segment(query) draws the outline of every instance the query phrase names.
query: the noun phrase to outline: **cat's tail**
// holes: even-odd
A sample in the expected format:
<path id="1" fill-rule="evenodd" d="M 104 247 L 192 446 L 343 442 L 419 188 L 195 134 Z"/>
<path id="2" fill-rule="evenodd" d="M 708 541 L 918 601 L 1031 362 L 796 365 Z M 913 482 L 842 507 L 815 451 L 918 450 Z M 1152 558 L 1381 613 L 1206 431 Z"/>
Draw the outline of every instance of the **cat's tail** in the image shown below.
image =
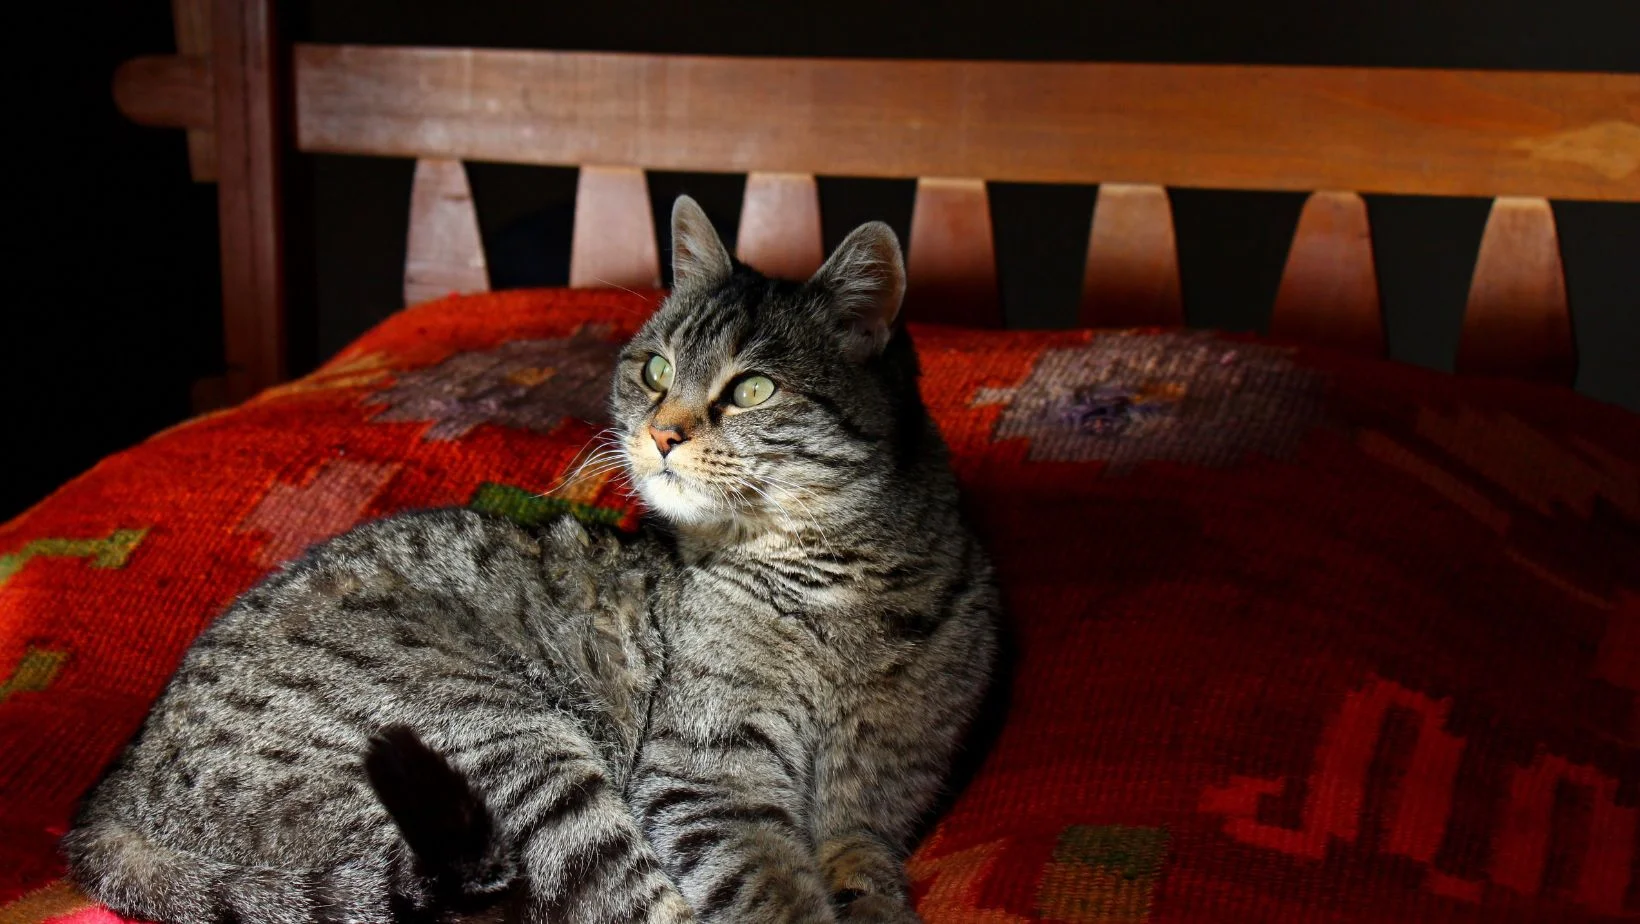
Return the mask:
<path id="1" fill-rule="evenodd" d="M 359 863 L 321 870 L 242 865 L 172 848 L 152 837 L 134 821 L 95 810 L 64 837 L 61 847 L 68 861 L 70 877 L 85 894 L 127 918 L 173 924 L 223 924 L 228 921 L 279 924 L 383 920 L 391 914 L 389 896 L 392 889 L 381 868 Z"/>
<path id="2" fill-rule="evenodd" d="M 464 776 L 406 726 L 396 725 L 382 729 L 371 740 L 364 760 L 369 783 L 399 829 L 440 904 L 458 910 L 482 906 L 504 895 L 518 875 L 506 844 L 496 836 L 493 818 L 484 800 Z"/>

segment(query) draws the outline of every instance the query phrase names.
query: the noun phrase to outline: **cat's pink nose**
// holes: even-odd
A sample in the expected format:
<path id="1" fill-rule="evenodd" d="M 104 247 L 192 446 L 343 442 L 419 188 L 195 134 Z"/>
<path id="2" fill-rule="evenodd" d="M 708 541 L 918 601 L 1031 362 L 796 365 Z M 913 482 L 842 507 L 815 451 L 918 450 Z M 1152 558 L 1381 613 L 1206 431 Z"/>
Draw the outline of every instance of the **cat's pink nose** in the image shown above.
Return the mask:
<path id="1" fill-rule="evenodd" d="M 651 425 L 648 430 L 660 454 L 664 458 L 676 446 L 686 441 L 688 437 L 679 427 L 668 427 L 662 428 Z"/>

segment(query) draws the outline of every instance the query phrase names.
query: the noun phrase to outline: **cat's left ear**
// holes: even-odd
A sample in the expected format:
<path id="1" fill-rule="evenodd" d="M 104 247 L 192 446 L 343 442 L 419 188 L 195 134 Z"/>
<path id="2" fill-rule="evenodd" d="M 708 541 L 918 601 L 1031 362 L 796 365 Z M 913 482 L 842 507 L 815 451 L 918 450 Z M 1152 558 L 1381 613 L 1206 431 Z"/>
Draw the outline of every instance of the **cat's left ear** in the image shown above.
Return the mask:
<path id="1" fill-rule="evenodd" d="M 860 361 L 880 353 L 888 342 L 905 293 L 906 278 L 901 248 L 893 231 L 883 222 L 870 222 L 859 227 L 846 238 L 809 282 L 827 292 L 836 306 L 845 313 L 850 325 L 848 350 L 851 358 Z"/>
<path id="2" fill-rule="evenodd" d="M 705 212 L 693 198 L 687 195 L 681 195 L 675 201 L 672 213 L 672 243 L 673 285 L 674 289 L 693 288 L 712 288 L 726 280 L 733 272 L 732 262 L 727 250 Z"/>

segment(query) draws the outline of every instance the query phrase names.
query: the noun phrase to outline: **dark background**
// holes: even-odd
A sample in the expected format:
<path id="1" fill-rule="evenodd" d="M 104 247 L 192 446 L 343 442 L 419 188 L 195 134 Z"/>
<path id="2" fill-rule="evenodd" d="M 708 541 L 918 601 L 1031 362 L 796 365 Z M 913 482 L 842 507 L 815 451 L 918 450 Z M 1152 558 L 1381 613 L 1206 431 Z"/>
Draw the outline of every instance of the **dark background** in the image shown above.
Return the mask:
<path id="1" fill-rule="evenodd" d="M 101 458 L 187 416 L 189 382 L 220 370 L 215 190 L 188 179 L 183 133 L 126 124 L 113 109 L 108 82 L 117 63 L 138 54 L 174 51 L 168 2 L 161 0 L 29 5 L 14 14 L 8 63 L 11 239 L 0 323 L 0 521 Z M 288 39 L 335 42 L 783 55 L 988 58 L 1640 71 L 1640 4 L 1630 0 L 1546 3 L 1541 0 L 1396 0 L 1359 5 L 1287 0 L 1152 2 L 1085 0 L 911 3 L 900 0 L 747 4 L 727 2 L 460 3 L 423 0 L 285 3 L 281 24 Z M 294 372 L 304 371 L 398 306 L 411 163 L 357 158 L 297 157 L 292 171 L 290 225 Z M 1368 197 L 1393 356 L 1448 369 L 1487 204 L 1480 200 Z M 1556 202 L 1581 362 L 1579 390 L 1640 411 L 1640 206 Z M 1256 330 L 1265 320 L 1302 196 L 1174 190 L 1186 310 L 1197 325 Z M 991 192 L 1006 310 L 1014 326 L 1063 326 L 1073 312 L 1094 189 L 998 184 Z M 470 168 L 495 285 L 561 284 L 566 272 L 574 171 L 479 164 Z M 905 234 L 912 204 L 910 182 L 822 179 L 828 247 L 858 221 L 881 216 Z M 659 218 L 679 191 L 697 195 L 731 238 L 743 179 L 659 173 L 650 179 Z"/>

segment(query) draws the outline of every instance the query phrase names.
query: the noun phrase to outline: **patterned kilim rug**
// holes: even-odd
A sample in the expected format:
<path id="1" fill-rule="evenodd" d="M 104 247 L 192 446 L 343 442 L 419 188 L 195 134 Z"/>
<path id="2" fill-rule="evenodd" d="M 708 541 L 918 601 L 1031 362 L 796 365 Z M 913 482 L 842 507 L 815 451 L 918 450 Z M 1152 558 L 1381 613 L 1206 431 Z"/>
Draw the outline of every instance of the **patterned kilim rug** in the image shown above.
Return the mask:
<path id="1" fill-rule="evenodd" d="M 973 517 L 999 558 L 1015 653 L 999 734 L 910 864 L 922 912 L 931 924 L 1150 922 L 1581 922 L 1634 916 L 1640 773 L 1640 424 L 1633 415 L 1555 389 L 1482 381 L 1190 331 L 977 332 L 918 326 L 927 400 L 952 445 Z M 116 922 L 65 884 L 55 848 L 78 798 L 134 730 L 191 640 L 233 597 L 287 557 L 362 520 L 415 506 L 462 505 L 531 523 L 563 514 L 629 527 L 635 513 L 618 477 L 561 483 L 596 434 L 612 356 L 659 296 L 542 290 L 448 299 L 397 314 L 315 373 L 231 410 L 193 420 L 109 458 L 0 530 L 0 904 L 0 921 Z"/>

